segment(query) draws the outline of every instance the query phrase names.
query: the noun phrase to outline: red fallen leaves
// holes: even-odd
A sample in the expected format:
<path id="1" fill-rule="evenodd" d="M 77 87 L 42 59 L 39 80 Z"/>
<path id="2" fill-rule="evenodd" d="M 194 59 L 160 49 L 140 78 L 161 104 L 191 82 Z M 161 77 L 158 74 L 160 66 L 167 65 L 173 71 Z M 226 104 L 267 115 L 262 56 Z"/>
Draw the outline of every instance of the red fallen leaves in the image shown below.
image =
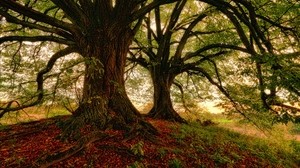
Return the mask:
<path id="1" fill-rule="evenodd" d="M 157 138 L 158 142 L 156 143 L 137 137 L 130 140 L 125 140 L 123 131 L 111 130 L 104 131 L 110 136 L 87 145 L 84 150 L 60 162 L 53 165 L 52 167 L 108 167 L 121 168 L 135 164 L 143 164 L 144 167 L 168 167 L 171 162 L 175 162 L 180 159 L 180 164 L 184 167 L 198 167 L 201 165 L 208 167 L 215 167 L 216 165 L 210 153 L 216 149 L 209 147 L 202 148 L 206 151 L 200 152 L 191 146 L 192 141 L 188 139 L 183 143 L 178 142 L 171 134 L 177 131 L 180 125 L 162 120 L 151 120 L 147 120 L 156 127 L 160 133 Z M 39 167 L 37 160 L 51 154 L 64 151 L 75 145 L 75 142 L 65 143 L 58 140 L 55 138 L 62 132 L 55 124 L 51 118 L 30 124 L 23 124 L 10 126 L 9 130 L 4 130 L 0 131 L 0 167 Z M 133 147 L 142 142 L 143 155 L 134 155 Z M 241 160 L 235 167 L 255 162 L 255 158 L 249 158 L 252 160 Z M 224 164 L 218 167 L 225 167 L 228 165 Z M 233 149 L 238 152 L 242 152 L 237 149 Z M 228 148 L 235 148 L 229 145 Z M 83 132 L 88 132 L 87 130 L 84 129 Z M 22 133 L 27 131 L 27 135 Z"/>

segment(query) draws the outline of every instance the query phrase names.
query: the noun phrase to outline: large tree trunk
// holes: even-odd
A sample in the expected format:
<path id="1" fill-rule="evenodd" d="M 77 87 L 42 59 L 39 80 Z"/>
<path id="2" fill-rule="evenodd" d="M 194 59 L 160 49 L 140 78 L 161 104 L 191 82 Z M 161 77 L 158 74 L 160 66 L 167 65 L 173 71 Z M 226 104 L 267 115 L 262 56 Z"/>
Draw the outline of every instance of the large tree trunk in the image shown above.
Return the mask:
<path id="1" fill-rule="evenodd" d="M 162 119 L 172 121 L 183 123 L 186 122 L 174 109 L 173 106 L 170 93 L 170 89 L 175 77 L 176 76 L 168 73 L 159 73 L 161 72 L 158 68 L 154 68 L 156 69 L 151 70 L 151 76 L 153 81 L 154 91 L 154 98 L 153 103 L 154 103 L 152 108 L 148 114 L 148 116 L 154 118 L 158 119 Z"/>
<path id="2" fill-rule="evenodd" d="M 78 108 L 74 114 L 71 125 L 75 125 L 76 127 L 88 124 L 101 129 L 105 129 L 110 127 L 126 129 L 131 132 L 133 128 L 138 127 L 138 129 L 144 129 L 145 132 L 155 133 L 156 131 L 152 126 L 144 121 L 137 110 L 130 101 L 125 91 L 124 73 L 126 57 L 133 37 L 130 27 L 124 26 L 117 24 L 107 24 L 109 25 L 102 26 L 98 29 L 93 28 L 94 32 L 91 32 L 83 39 L 81 35 L 78 36 L 78 42 L 80 49 L 80 53 L 85 59 L 86 68 L 84 81 L 83 94 Z"/>

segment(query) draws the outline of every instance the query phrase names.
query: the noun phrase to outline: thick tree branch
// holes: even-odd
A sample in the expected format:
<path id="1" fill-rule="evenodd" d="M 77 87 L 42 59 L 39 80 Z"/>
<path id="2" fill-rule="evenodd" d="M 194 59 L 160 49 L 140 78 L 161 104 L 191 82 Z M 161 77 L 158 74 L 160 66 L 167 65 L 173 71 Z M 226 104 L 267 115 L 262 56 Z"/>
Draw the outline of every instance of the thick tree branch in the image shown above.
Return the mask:
<path id="1" fill-rule="evenodd" d="M 185 31 L 184 34 L 181 39 L 179 43 L 175 53 L 174 58 L 177 59 L 180 57 L 181 57 L 182 52 L 187 41 L 190 36 L 190 34 L 193 28 L 208 15 L 204 14 L 200 14 L 188 27 Z"/>
<path id="2" fill-rule="evenodd" d="M 166 68 L 170 57 L 170 45 L 171 39 L 173 32 L 173 30 L 175 26 L 178 21 L 180 15 L 187 1 L 188 0 L 180 0 L 182 1 L 178 1 L 172 11 L 169 22 L 166 28 L 161 40 L 157 43 L 159 43 L 159 46 L 156 57 L 157 56 L 161 61 L 161 65 Z"/>
<path id="3" fill-rule="evenodd" d="M 241 14 L 239 14 L 237 10 L 235 11 L 236 15 L 247 25 L 254 36 L 255 40 L 257 38 L 261 40 L 268 51 L 269 53 L 273 53 L 273 47 L 271 43 L 267 39 L 261 29 L 257 21 L 257 18 L 255 10 L 253 6 L 250 2 L 244 0 L 240 0 L 238 1 L 234 0 L 238 5 L 241 4 L 247 8 L 249 15 L 249 19 L 244 19 L 246 18 L 246 14 L 244 14 L 243 13 L 244 17 L 239 17 Z M 257 45 L 259 46 L 261 51 L 264 52 L 264 50 L 260 41 L 258 40 L 256 40 Z"/>
<path id="4" fill-rule="evenodd" d="M 258 15 L 256 15 L 257 17 L 258 18 L 265 21 L 269 23 L 273 26 L 275 26 L 283 30 L 288 31 L 293 31 L 295 30 L 291 27 L 287 27 L 282 25 L 281 24 L 274 21 L 273 21 L 266 16 L 256 14 Z"/>
<path id="5" fill-rule="evenodd" d="M 73 0 L 51 0 L 52 2 L 64 11 L 64 12 L 72 22 L 72 23 L 77 25 L 77 26 L 81 27 L 85 25 L 85 20 L 84 22 L 85 15 L 84 13 L 78 4 Z"/>
<path id="6" fill-rule="evenodd" d="M 70 32 L 75 32 L 74 27 L 70 24 L 59 20 L 37 11 L 30 8 L 22 5 L 17 2 L 10 0 L 1 0 L 0 2 L 0 6 L 5 7 L 18 13 L 30 18 L 39 22 L 45 23 L 52 26 L 63 29 L 64 30 Z"/>
<path id="7" fill-rule="evenodd" d="M 160 8 L 158 7 L 156 7 L 154 11 L 155 13 L 155 22 L 157 35 L 157 39 L 159 42 L 162 38 L 163 33 L 162 32 L 161 21 Z M 150 23 L 151 24 L 150 20 L 149 19 L 148 27 L 148 31 L 151 30 L 152 30 L 151 27 Z"/>
<path id="8" fill-rule="evenodd" d="M 214 43 L 216 44 L 211 44 L 201 48 L 194 52 L 187 53 L 183 58 L 184 61 L 186 61 L 192 58 L 197 56 L 206 51 L 217 48 L 224 49 L 230 49 L 243 52 L 249 54 L 250 54 L 252 53 L 245 48 L 234 45 L 218 43 Z"/>
<path id="9" fill-rule="evenodd" d="M 146 61 L 147 60 L 141 57 L 136 57 L 136 54 L 135 54 L 131 52 L 129 52 L 131 56 L 131 57 L 128 58 L 129 61 L 135 63 L 136 63 L 143 67 L 147 69 L 149 68 L 149 63 Z"/>
<path id="10" fill-rule="evenodd" d="M 47 33 L 53 33 L 66 38 L 71 39 L 72 37 L 73 36 L 69 33 L 61 29 L 57 28 L 43 26 L 36 23 L 31 23 L 27 21 L 21 20 L 16 17 L 15 17 L 0 9 L 0 15 L 4 16 L 5 17 L 7 22 L 18 24 L 28 28 L 40 30 Z"/>
<path id="11" fill-rule="evenodd" d="M 188 36 L 192 36 L 207 35 L 221 33 L 226 31 L 230 31 L 235 29 L 233 28 L 229 28 L 227 29 L 216 30 L 206 31 L 191 31 L 190 35 Z M 179 28 L 185 30 L 186 32 L 186 28 Z"/>
<path id="12" fill-rule="evenodd" d="M 173 3 L 178 1 L 180 0 L 154 0 L 154 1 L 147 5 L 134 12 L 131 17 L 131 21 L 134 21 L 141 17 L 142 17 L 148 13 L 152 10 L 161 5 Z"/>
<path id="13" fill-rule="evenodd" d="M 248 37 L 245 32 L 246 32 L 240 22 L 240 21 L 246 25 L 249 29 L 252 34 L 254 39 L 261 51 L 265 50 L 264 49 L 260 44 L 260 42 L 257 36 L 257 33 L 251 24 L 248 17 L 242 14 L 233 6 L 229 3 L 222 0 L 214 1 L 216 0 L 200 0 L 216 7 L 223 13 L 228 17 L 235 27 L 238 34 L 241 40 L 247 49 L 252 55 L 256 55 L 255 47 L 253 45 L 248 38 Z"/>
<path id="14" fill-rule="evenodd" d="M 212 59 L 220 56 L 226 54 L 224 53 L 228 53 L 225 51 L 222 51 L 218 52 L 214 54 L 206 55 L 202 55 L 202 58 L 196 61 L 190 63 L 186 63 L 178 66 L 172 67 L 173 69 L 171 70 L 177 74 L 184 73 L 182 72 L 187 72 L 191 70 L 193 70 L 193 68 L 198 66 L 205 61 L 208 61 L 214 64 L 214 65 L 216 69 L 216 65 L 215 63 Z"/>
<path id="15" fill-rule="evenodd" d="M 132 30 L 133 34 L 136 34 L 142 26 L 142 25 L 144 18 L 142 18 L 144 17 L 140 18 L 134 26 Z"/>
<path id="16" fill-rule="evenodd" d="M 165 30 L 165 36 L 170 36 L 171 35 L 174 28 L 178 21 L 182 11 L 184 7 L 187 2 L 187 0 L 181 0 L 179 1 L 178 1 L 173 9 L 170 17 L 169 22 Z M 167 37 L 169 38 L 171 37 Z"/>
<path id="17" fill-rule="evenodd" d="M 10 42 L 15 41 L 22 42 L 26 41 L 31 42 L 40 42 L 47 41 L 59 43 L 59 44 L 74 45 L 75 43 L 71 41 L 68 41 L 68 40 L 53 36 L 7 36 L 3 37 L 0 37 L 0 44 L 4 43 L 5 42 Z"/>
<path id="18" fill-rule="evenodd" d="M 134 41 L 144 53 L 148 56 L 151 61 L 157 61 L 157 59 L 156 54 L 150 49 L 152 48 L 148 49 L 150 48 L 145 46 L 136 39 L 134 39 Z"/>
<path id="19" fill-rule="evenodd" d="M 7 103 L 7 104 L 0 107 L 0 117 L 1 119 L 4 115 L 5 114 L 12 111 L 16 111 L 21 110 L 25 108 L 34 106 L 41 103 L 44 96 L 44 90 L 43 86 L 44 82 L 44 75 L 50 71 L 53 67 L 55 63 L 58 59 L 63 57 L 71 53 L 76 52 L 76 48 L 74 47 L 68 47 L 64 49 L 59 51 L 52 56 L 48 62 L 45 68 L 38 72 L 36 80 L 37 86 L 37 91 L 35 96 L 37 99 L 35 101 L 23 104 L 19 104 L 18 101 L 19 100 L 14 100 Z M 14 102 L 17 102 L 17 106 L 15 107 L 12 106 Z"/>
<path id="20" fill-rule="evenodd" d="M 148 14 L 149 16 L 144 18 L 144 20 L 146 24 L 146 25 L 143 26 L 146 28 L 147 32 L 147 41 L 149 46 L 153 46 L 153 40 L 155 40 L 157 42 L 161 40 L 162 36 L 162 34 L 160 34 L 161 28 L 160 30 L 156 29 L 156 35 L 153 29 L 151 27 L 151 22 L 150 13 Z M 157 23 L 157 22 L 155 23 L 156 27 L 160 27 L 159 24 L 161 23 Z M 152 47 L 149 47 L 149 49 L 150 49 L 152 53 L 153 52 Z M 156 21 L 157 21 L 156 17 L 155 20 Z"/>

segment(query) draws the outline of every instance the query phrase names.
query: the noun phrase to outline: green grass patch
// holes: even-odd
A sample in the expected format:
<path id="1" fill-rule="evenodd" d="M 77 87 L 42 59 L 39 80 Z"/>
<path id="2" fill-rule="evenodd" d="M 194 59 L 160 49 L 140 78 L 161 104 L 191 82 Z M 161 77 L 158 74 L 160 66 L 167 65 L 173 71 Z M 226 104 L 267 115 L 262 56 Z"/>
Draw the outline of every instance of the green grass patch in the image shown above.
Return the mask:
<path id="1" fill-rule="evenodd" d="M 227 123 L 233 123 L 234 121 L 230 119 L 224 118 L 218 118 L 220 119 L 216 119 L 215 122 L 218 123 L 224 123 L 222 124 Z"/>
<path id="2" fill-rule="evenodd" d="M 216 166 L 229 166 L 233 164 L 242 160 L 254 160 L 258 161 L 261 166 L 270 165 L 276 167 L 297 167 L 297 165 L 300 165 L 300 157 L 299 153 L 300 149 L 300 143 L 296 141 L 287 140 L 283 141 L 280 138 L 276 139 L 259 138 L 247 136 L 236 132 L 231 131 L 228 129 L 217 126 L 203 126 L 198 122 L 193 122 L 188 125 L 182 125 L 179 132 L 173 134 L 176 140 L 181 143 L 189 143 L 185 145 L 193 148 L 193 150 L 206 155 L 213 160 Z"/>
<path id="3" fill-rule="evenodd" d="M 172 168 L 182 168 L 183 167 L 182 162 L 178 159 L 176 158 L 169 161 L 169 167 Z"/>

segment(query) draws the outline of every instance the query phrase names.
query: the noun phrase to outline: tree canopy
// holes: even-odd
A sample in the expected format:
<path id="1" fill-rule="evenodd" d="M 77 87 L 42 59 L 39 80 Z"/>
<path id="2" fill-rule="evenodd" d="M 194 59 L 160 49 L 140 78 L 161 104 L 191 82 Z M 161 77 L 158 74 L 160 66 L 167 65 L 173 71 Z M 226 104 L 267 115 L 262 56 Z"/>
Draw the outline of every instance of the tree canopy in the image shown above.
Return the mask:
<path id="1" fill-rule="evenodd" d="M 297 85 L 299 77 L 295 72 L 299 50 L 299 29 L 297 25 L 299 21 L 299 3 L 284 1 L 277 2 L 269 1 L 181 1 L 171 7 L 157 8 L 151 12 L 145 17 L 143 27 L 138 34 L 135 41 L 137 47 L 132 51 L 130 60 L 139 64 L 151 72 L 154 87 L 160 84 L 159 80 L 163 80 L 169 91 L 172 84 L 180 87 L 182 86 L 174 81 L 175 77 L 183 73 L 205 77 L 211 84 L 216 86 L 229 102 L 233 103 L 237 111 L 245 115 L 244 111 L 270 111 L 277 116 L 289 115 L 294 116 L 298 114 L 299 108 L 287 104 L 298 101 L 298 90 Z M 156 103 L 162 106 L 162 99 L 167 100 L 159 92 L 154 91 L 154 108 Z M 161 108 L 165 116 L 156 114 L 157 110 L 152 109 L 150 114 L 164 118 L 171 119 L 170 115 L 166 115 L 168 110 Z"/>

